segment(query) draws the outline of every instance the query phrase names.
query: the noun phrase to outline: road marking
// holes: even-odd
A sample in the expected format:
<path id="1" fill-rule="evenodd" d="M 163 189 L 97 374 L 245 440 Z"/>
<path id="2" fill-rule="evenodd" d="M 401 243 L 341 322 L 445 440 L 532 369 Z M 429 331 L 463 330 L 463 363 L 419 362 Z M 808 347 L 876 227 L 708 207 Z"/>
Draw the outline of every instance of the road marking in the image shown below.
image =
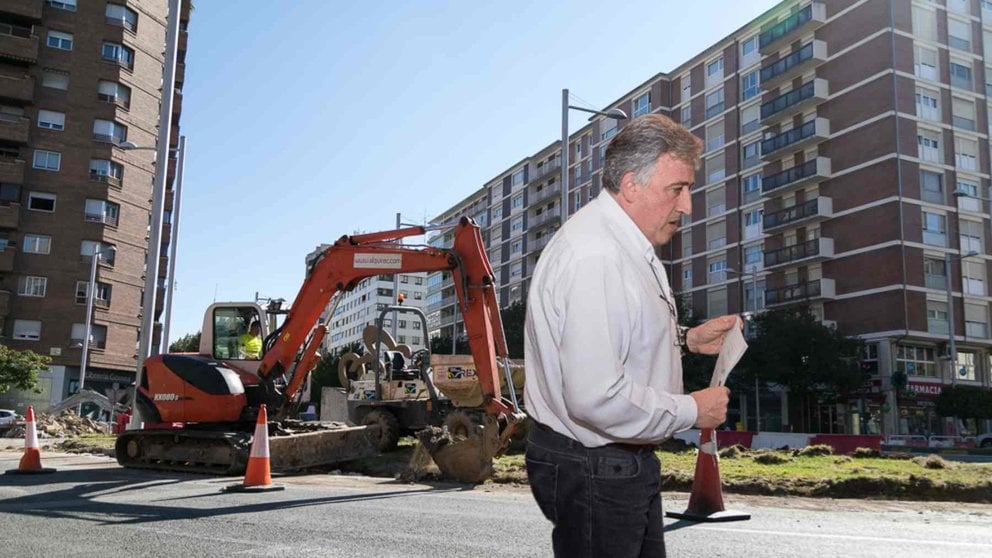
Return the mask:
<path id="1" fill-rule="evenodd" d="M 743 533 L 785 536 L 822 538 L 895 543 L 910 544 L 920 544 L 945 545 L 961 547 L 992 548 L 992 543 L 983 543 L 918 539 L 900 538 L 890 538 L 837 534 L 784 531 L 740 528 L 729 528 L 703 525 L 699 525 L 701 529 L 731 533 Z"/>

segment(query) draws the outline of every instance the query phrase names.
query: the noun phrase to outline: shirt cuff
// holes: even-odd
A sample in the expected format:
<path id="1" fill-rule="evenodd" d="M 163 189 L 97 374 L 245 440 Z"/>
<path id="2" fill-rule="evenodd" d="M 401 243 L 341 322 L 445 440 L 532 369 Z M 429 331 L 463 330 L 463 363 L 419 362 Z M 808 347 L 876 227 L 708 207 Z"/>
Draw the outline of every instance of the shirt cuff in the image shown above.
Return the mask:
<path id="1" fill-rule="evenodd" d="M 690 395 L 672 395 L 676 402 L 676 414 L 675 433 L 683 432 L 693 427 L 697 419 L 698 411 L 697 405 L 694 398 Z"/>

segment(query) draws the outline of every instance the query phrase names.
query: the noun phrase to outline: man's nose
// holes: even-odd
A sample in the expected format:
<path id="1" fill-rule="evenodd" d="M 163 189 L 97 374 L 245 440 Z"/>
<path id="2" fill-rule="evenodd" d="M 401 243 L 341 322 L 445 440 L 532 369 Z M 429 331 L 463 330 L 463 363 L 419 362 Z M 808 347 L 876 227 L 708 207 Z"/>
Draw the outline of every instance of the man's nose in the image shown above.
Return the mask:
<path id="1" fill-rule="evenodd" d="M 676 208 L 677 210 L 687 216 L 691 215 L 692 207 L 692 203 L 691 194 L 687 188 L 682 190 L 679 197 Z"/>

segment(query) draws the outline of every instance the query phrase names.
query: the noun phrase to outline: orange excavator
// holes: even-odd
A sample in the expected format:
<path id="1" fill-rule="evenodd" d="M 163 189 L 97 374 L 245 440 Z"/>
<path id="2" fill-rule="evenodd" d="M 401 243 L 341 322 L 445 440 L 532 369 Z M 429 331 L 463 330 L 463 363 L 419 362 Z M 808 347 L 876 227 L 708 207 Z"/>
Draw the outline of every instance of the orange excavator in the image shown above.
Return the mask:
<path id="1" fill-rule="evenodd" d="M 401 239 L 443 227 L 417 227 L 342 237 L 322 253 L 310 266 L 304 283 L 280 326 L 256 303 L 223 303 L 211 305 L 204 318 L 199 353 L 156 355 L 146 359 L 136 394 L 136 405 L 143 427 L 122 433 L 116 444 L 117 460 L 126 467 L 237 474 L 244 471 L 259 406 L 265 403 L 270 410 L 270 451 L 273 470 L 299 469 L 355 459 L 377 452 L 379 427 L 374 425 L 352 426 L 288 421 L 309 374 L 319 359 L 318 348 L 328 329 L 319 320 L 333 300 L 335 306 L 343 292 L 352 290 L 362 279 L 382 274 L 425 271 L 451 271 L 475 366 L 473 377 L 482 398 L 473 398 L 474 407 L 456 409 L 460 418 L 459 434 L 427 448 L 442 474 L 467 481 L 481 481 L 491 470 L 491 459 L 503 451 L 523 415 L 516 402 L 510 370 L 503 365 L 510 398 L 502 397 L 497 356 L 505 362 L 507 350 L 496 295 L 493 274 L 477 224 L 465 217 L 457 223 L 452 248 L 400 244 Z M 260 358 L 252 359 L 252 336 L 257 323 L 264 339 Z"/>

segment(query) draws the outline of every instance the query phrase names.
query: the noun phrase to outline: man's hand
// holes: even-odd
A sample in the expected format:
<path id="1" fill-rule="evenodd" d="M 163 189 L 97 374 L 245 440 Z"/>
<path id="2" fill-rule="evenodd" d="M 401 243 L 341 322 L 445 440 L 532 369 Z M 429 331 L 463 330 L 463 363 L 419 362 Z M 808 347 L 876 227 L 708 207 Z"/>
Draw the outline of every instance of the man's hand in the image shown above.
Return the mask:
<path id="1" fill-rule="evenodd" d="M 728 403 L 729 401 L 729 389 L 725 387 L 722 386 L 718 387 L 712 387 L 690 393 L 696 402 L 697 406 L 697 416 L 694 426 L 702 429 L 715 428 L 726 421 Z"/>
<path id="2" fill-rule="evenodd" d="M 726 315 L 706 321 L 700 325 L 689 330 L 686 337 L 688 347 L 691 352 L 699 354 L 718 354 L 723 344 L 726 335 L 734 326 L 743 329 L 743 323 L 737 315 Z"/>

